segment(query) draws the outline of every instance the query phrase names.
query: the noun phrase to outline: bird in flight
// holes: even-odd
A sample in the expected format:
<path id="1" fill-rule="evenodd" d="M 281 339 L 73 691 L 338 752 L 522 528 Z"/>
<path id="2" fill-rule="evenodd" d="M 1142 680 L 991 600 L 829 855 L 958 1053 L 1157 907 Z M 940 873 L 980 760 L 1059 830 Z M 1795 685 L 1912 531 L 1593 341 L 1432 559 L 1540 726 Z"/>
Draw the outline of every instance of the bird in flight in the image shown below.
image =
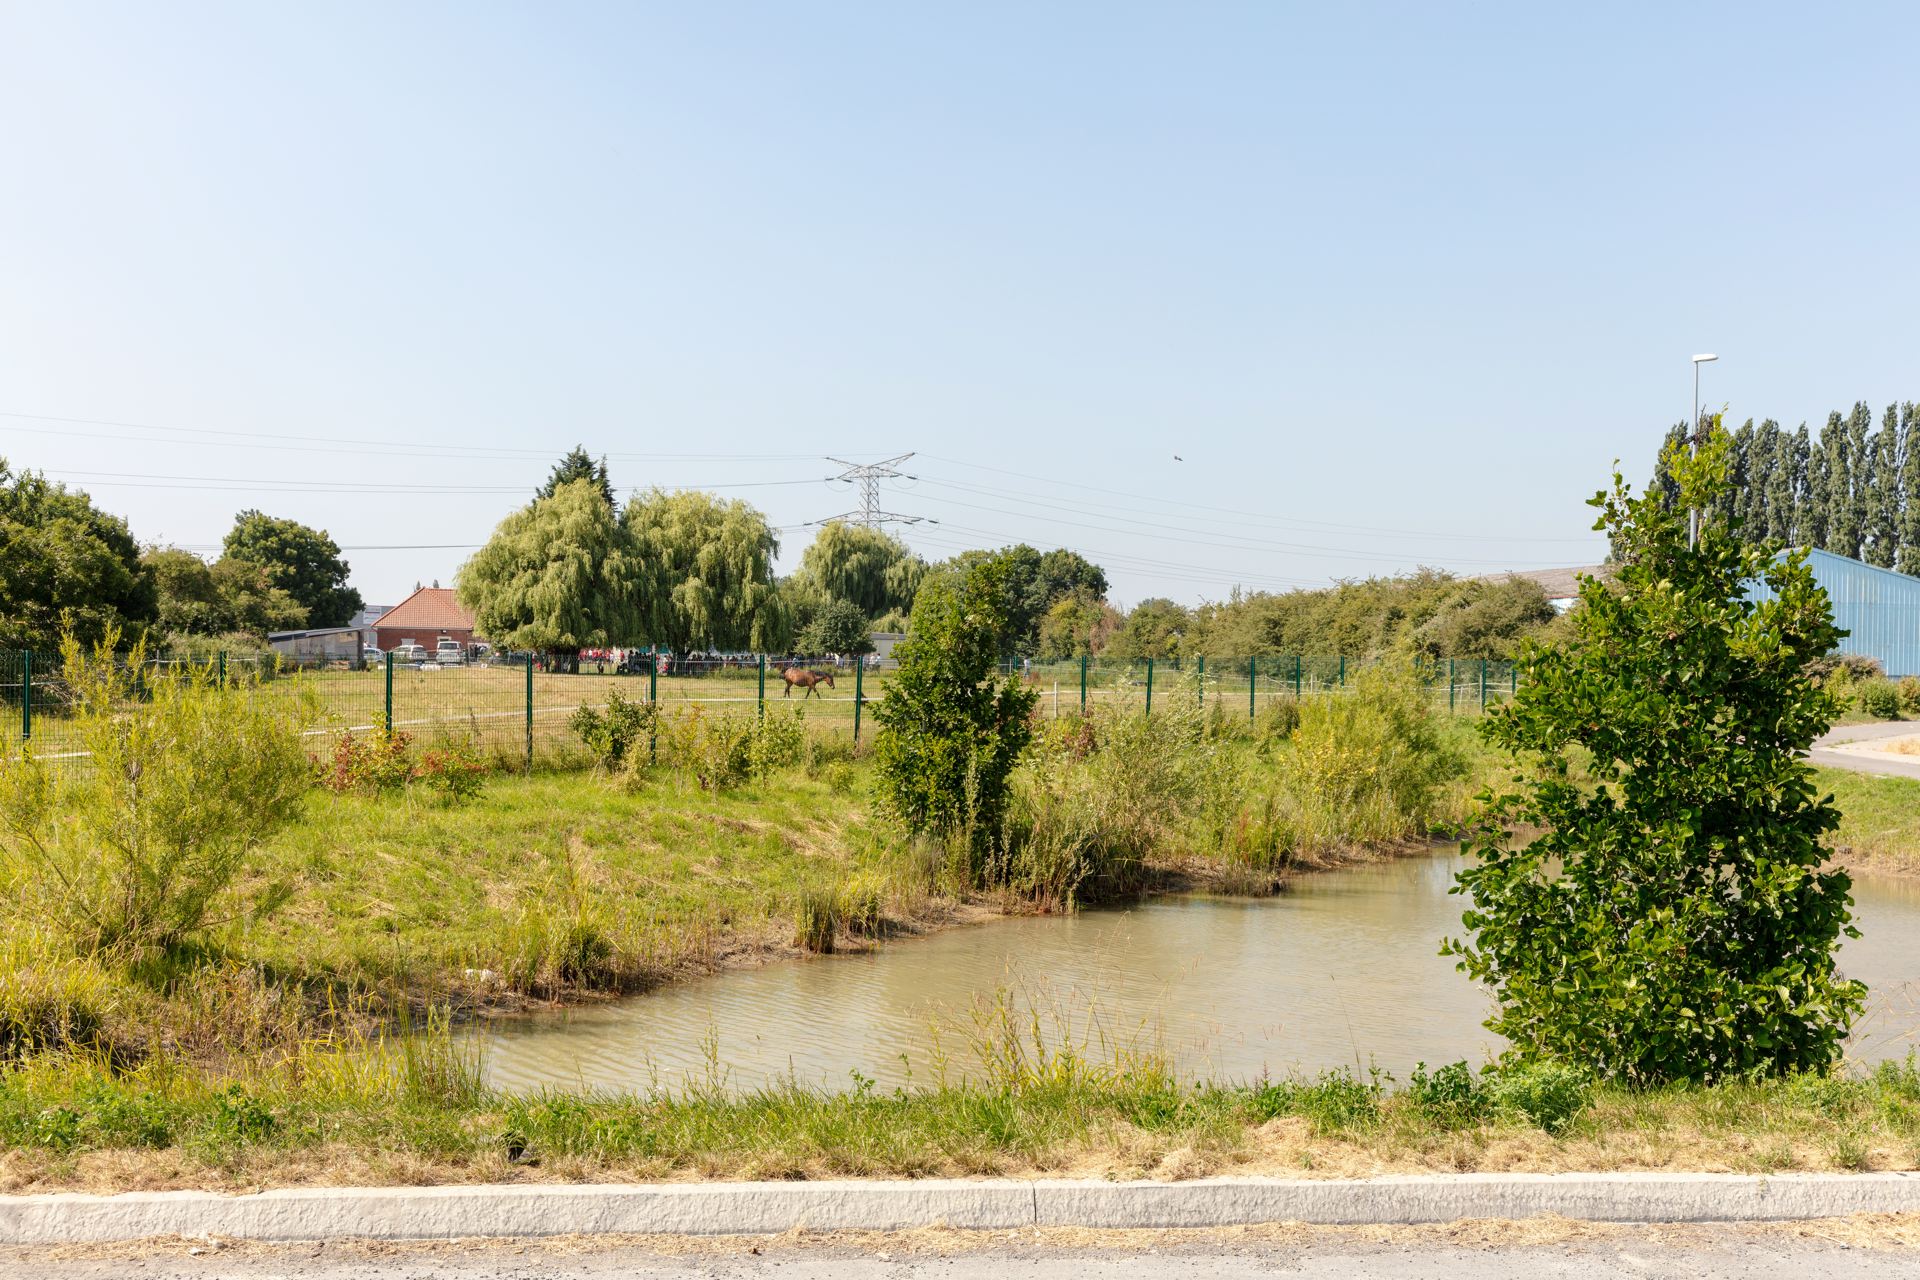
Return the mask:
<path id="1" fill-rule="evenodd" d="M 1176 462 L 1183 461 L 1183 458 L 1179 455 L 1173 455 L 1173 458 Z"/>

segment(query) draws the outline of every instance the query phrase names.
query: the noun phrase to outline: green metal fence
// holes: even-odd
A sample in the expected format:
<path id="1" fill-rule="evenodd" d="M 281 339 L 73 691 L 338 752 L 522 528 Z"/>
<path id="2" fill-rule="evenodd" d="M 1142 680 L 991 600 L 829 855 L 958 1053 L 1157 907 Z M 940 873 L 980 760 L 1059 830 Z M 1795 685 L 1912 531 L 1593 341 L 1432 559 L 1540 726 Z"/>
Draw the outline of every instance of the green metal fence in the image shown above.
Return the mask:
<path id="1" fill-rule="evenodd" d="M 532 760 L 543 748 L 565 750 L 578 745 L 568 722 L 580 706 L 603 707 L 616 690 L 629 701 L 658 703 L 664 714 L 695 705 L 719 714 L 764 715 L 768 706 L 801 708 L 811 730 L 857 739 L 872 730 L 871 705 L 885 698 L 891 670 L 852 660 L 805 662 L 761 655 L 692 658 L 641 653 L 616 662 L 583 660 L 570 670 L 556 670 L 536 657 L 518 656 L 459 663 L 396 661 L 391 654 L 368 665 L 302 664 L 277 653 L 231 653 L 195 660 L 222 681 L 254 687 L 265 696 L 311 698 L 319 716 L 310 732 L 315 756 L 325 754 L 329 737 L 389 727 L 423 740 L 461 739 L 505 761 Z M 1172 697 L 1196 697 L 1228 714 L 1254 716 L 1278 700 L 1337 695 L 1351 688 L 1365 664 L 1336 655 L 1247 658 L 1012 660 L 1002 667 L 1038 693 L 1040 715 L 1075 716 L 1101 705 L 1152 711 Z M 26 741 L 42 759 L 84 759 L 69 713 L 68 690 L 55 656 L 0 650 L 0 753 L 15 754 Z M 1443 660 L 1419 664 L 1417 677 L 1437 710 L 1473 715 L 1510 697 L 1518 685 L 1514 664 L 1495 660 Z M 155 668 L 189 661 L 162 655 L 149 660 Z M 787 680 L 787 669 L 819 676 L 814 682 Z"/>

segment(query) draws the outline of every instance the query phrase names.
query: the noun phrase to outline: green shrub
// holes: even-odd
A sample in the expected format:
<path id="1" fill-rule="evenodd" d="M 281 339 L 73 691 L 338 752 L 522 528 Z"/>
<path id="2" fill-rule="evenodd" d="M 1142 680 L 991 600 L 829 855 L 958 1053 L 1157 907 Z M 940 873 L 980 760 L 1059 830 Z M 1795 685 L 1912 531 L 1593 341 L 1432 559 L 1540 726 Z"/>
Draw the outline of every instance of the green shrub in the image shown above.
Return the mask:
<path id="1" fill-rule="evenodd" d="M 900 666 L 873 715 L 880 726 L 875 748 L 877 794 L 885 808 L 913 833 L 929 832 L 964 845 L 978 873 L 1000 829 L 1014 766 L 1033 735 L 1030 717 L 1038 696 L 1011 677 L 996 681 L 1000 639 L 1010 614 L 1008 571 L 1002 560 L 988 560 L 928 578 L 916 594 L 908 637 L 894 650 Z"/>
<path id="2" fill-rule="evenodd" d="M 717 791 L 737 786 L 752 776 L 752 748 L 755 721 L 749 716 L 710 713 L 698 705 L 691 705 L 661 717 L 659 733 L 662 760 L 676 771 L 691 778 L 704 790 Z"/>
<path id="3" fill-rule="evenodd" d="M 1899 693 L 1894 683 L 1882 677 L 1876 677 L 1856 684 L 1854 693 L 1855 703 L 1863 713 L 1882 720 L 1899 719 L 1901 712 L 1901 701 Z"/>
<path id="4" fill-rule="evenodd" d="M 1259 710 L 1253 722 L 1253 738 L 1263 744 L 1283 742 L 1291 737 L 1300 724 L 1300 702 L 1292 695 L 1271 698 Z"/>
<path id="5" fill-rule="evenodd" d="M 818 954 L 831 954 L 835 948 L 835 940 L 839 924 L 839 904 L 834 893 L 826 890 L 808 890 L 800 896 L 795 909 L 795 947 Z"/>
<path id="6" fill-rule="evenodd" d="M 1360 671 L 1347 694 L 1323 694 L 1303 701 L 1289 742 L 1276 759 L 1277 777 L 1299 851 L 1306 852 L 1358 843 L 1396 839 L 1424 833 L 1432 817 L 1441 785 L 1465 773 L 1465 761 L 1453 747 L 1409 669 L 1382 664 Z"/>
<path id="7" fill-rule="evenodd" d="M 1429 1074 L 1424 1062 L 1416 1064 L 1409 1081 L 1406 1097 L 1423 1116 L 1441 1128 L 1452 1129 L 1471 1127 L 1487 1119 L 1495 1109 L 1494 1098 L 1483 1077 L 1477 1077 L 1464 1060 L 1439 1066 Z"/>
<path id="8" fill-rule="evenodd" d="M 754 778 L 764 779 L 781 770 L 800 763 L 806 751 L 807 743 L 803 708 L 795 707 L 790 709 L 770 708 L 758 719 L 753 727 L 748 749 L 749 771 Z"/>
<path id="9" fill-rule="evenodd" d="M 422 752 L 414 769 L 414 780 L 452 803 L 464 803 L 477 797 L 483 789 L 490 767 L 470 741 L 450 739 L 428 748 Z"/>
<path id="10" fill-rule="evenodd" d="M 1349 1067 L 1324 1072 L 1313 1080 L 1290 1079 L 1263 1083 L 1255 1088 L 1251 1106 L 1257 1118 L 1264 1121 L 1283 1115 L 1298 1115 L 1307 1119 L 1322 1134 L 1367 1127 L 1379 1121 L 1384 1087 L 1380 1075 L 1373 1071 L 1363 1080 Z"/>
<path id="11" fill-rule="evenodd" d="M 0 762 L 0 898 L 17 906 L 22 916 L 56 923 L 91 949 L 145 950 L 172 946 L 202 928 L 211 915 L 234 915 L 233 891 L 259 846 L 296 816 L 312 775 L 300 732 L 315 714 L 309 698 L 261 695 L 249 682 L 222 688 L 209 668 L 180 666 L 149 673 L 139 644 L 123 662 L 114 655 L 118 634 L 112 632 L 91 651 L 69 637 L 62 645 L 63 676 L 71 692 L 69 740 L 89 754 L 84 761 L 44 761 L 30 749 Z M 279 898 L 278 889 L 265 885 L 253 904 L 263 908 Z"/>
<path id="12" fill-rule="evenodd" d="M 593 754 L 598 764 L 610 770 L 620 769 L 637 755 L 637 749 L 651 743 L 657 721 L 657 707 L 651 702 L 628 701 L 616 687 L 610 691 L 605 712 L 588 705 L 579 706 L 569 721 L 570 727 Z"/>
<path id="13" fill-rule="evenodd" d="M 1920 718 L 1920 676 L 1909 675 L 1901 678 L 1897 685 L 1897 691 L 1900 713 L 1907 718 Z"/>
<path id="14" fill-rule="evenodd" d="M 1490 797 L 1486 818 L 1469 841 L 1473 859 L 1459 877 L 1470 941 L 1447 942 L 1469 976 L 1491 987 L 1499 1008 L 1487 1027 L 1508 1037 L 1521 1059 L 1561 1061 L 1633 1085 L 1826 1070 L 1836 1062 L 1865 988 L 1835 972 L 1836 943 L 1850 928 L 1848 875 L 1822 869 L 1839 814 L 1816 787 L 1803 753 L 1831 723 L 1837 704 L 1805 671 L 1839 639 L 1825 598 L 1801 554 L 1743 542 L 1713 519 L 1690 547 L 1683 520 L 1658 497 L 1635 498 L 1617 473 L 1612 491 L 1593 498 L 1619 558 L 1614 586 L 1586 583 L 1565 643 L 1522 648 L 1519 692 L 1481 722 L 1488 741 L 1531 762 L 1515 788 Z M 1695 457 L 1676 447 L 1666 461 L 1682 486 L 1676 508 L 1712 510 L 1725 488 L 1729 438 L 1716 427 Z M 1771 598 L 1751 599 L 1747 583 L 1766 581 Z"/>
<path id="15" fill-rule="evenodd" d="M 371 793 L 403 789 L 413 776 L 410 735 L 402 731 L 390 731 L 377 727 L 363 737 L 356 736 L 351 730 L 342 732 L 334 741 L 331 751 L 321 767 L 319 778 L 322 785 L 333 791 Z"/>
<path id="16" fill-rule="evenodd" d="M 1496 1110 L 1522 1116 L 1551 1135 L 1561 1134 L 1590 1105 L 1593 1089 L 1591 1077 L 1579 1068 L 1566 1063 L 1543 1061 L 1503 1067 L 1487 1076 L 1485 1088 Z"/>

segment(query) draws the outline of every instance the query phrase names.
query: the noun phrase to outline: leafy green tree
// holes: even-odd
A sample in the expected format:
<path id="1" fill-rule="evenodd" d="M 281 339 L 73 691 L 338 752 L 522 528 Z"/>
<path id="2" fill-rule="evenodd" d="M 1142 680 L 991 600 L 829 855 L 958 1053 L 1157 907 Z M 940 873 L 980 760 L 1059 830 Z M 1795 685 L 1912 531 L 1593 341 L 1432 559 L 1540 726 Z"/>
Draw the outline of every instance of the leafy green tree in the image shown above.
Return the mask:
<path id="1" fill-rule="evenodd" d="M 843 599 L 833 599 L 817 610 L 795 641 L 796 650 L 803 655 L 816 656 L 831 654 L 854 656 L 873 652 L 868 619 L 854 603 Z"/>
<path id="2" fill-rule="evenodd" d="M 1804 476 L 1804 484 L 1797 489 L 1794 541 L 1796 545 L 1824 548 L 1826 544 L 1828 479 L 1826 469 L 1825 453 L 1811 437 L 1807 425 L 1802 423 L 1796 433 L 1794 446 L 1797 470 Z"/>
<path id="3" fill-rule="evenodd" d="M 1901 416 L 1902 440 L 1901 486 L 1902 494 L 1901 531 L 1898 566 L 1902 572 L 1920 575 L 1920 406 L 1908 402 L 1902 405 Z"/>
<path id="4" fill-rule="evenodd" d="M 1834 718 L 1837 703 L 1806 675 L 1806 663 L 1831 651 L 1841 634 L 1801 552 L 1776 559 L 1773 547 L 1741 541 L 1720 523 L 1707 521 L 1697 548 L 1688 548 L 1684 519 L 1656 498 L 1635 498 L 1616 474 L 1613 489 L 1592 499 L 1624 553 L 1613 590 L 1588 580 L 1564 645 L 1523 649 L 1518 695 L 1483 721 L 1487 739 L 1533 762 L 1515 790 L 1493 797 L 1458 888 L 1472 903 L 1462 918 L 1471 940 L 1447 943 L 1468 974 L 1491 987 L 1500 1007 L 1489 1023 L 1523 1057 L 1564 1059 L 1635 1085 L 1827 1069 L 1837 1061 L 1864 988 L 1835 974 L 1835 946 L 1849 926 L 1849 877 L 1822 869 L 1838 812 L 1818 791 L 1803 752 Z M 1709 507 L 1726 478 L 1727 438 L 1716 430 L 1695 458 L 1669 457 L 1683 500 Z M 1745 584 L 1765 580 L 1770 598 L 1751 599 Z M 1546 832 L 1522 844 L 1521 831 Z"/>
<path id="5" fill-rule="evenodd" d="M 1106 654 L 1118 658 L 1142 658 L 1167 659 L 1191 656 L 1197 646 L 1188 645 L 1188 633 L 1192 626 L 1192 616 L 1186 608 L 1169 599 L 1156 597 L 1140 601 L 1128 614 L 1124 623 L 1109 643 Z"/>
<path id="6" fill-rule="evenodd" d="M 851 601 L 866 619 L 908 610 L 927 565 L 902 542 L 886 532 L 835 520 L 823 525 L 803 554 L 795 589 L 816 594 L 819 603 L 834 600 Z"/>
<path id="7" fill-rule="evenodd" d="M 992 557 L 930 574 L 918 593 L 906 639 L 894 651 L 900 666 L 874 713 L 881 727 L 875 743 L 876 792 L 884 807 L 913 831 L 929 833 L 963 844 L 975 883 L 981 882 L 1005 809 L 1013 767 L 1033 736 L 1030 717 L 1038 695 L 1011 677 L 996 681 L 1001 641 L 1010 611 L 1012 567 L 1007 560 Z"/>
<path id="8" fill-rule="evenodd" d="M 1794 522 L 1797 494 L 1804 481 L 1804 459 L 1798 455 L 1794 438 L 1782 430 L 1774 420 L 1768 418 L 1760 432 L 1770 443 L 1762 448 L 1773 459 L 1764 478 L 1764 520 L 1747 534 L 1787 545 L 1794 540 Z"/>
<path id="9" fill-rule="evenodd" d="M 560 487 L 575 480 L 585 479 L 593 483 L 610 509 L 617 503 L 604 456 L 596 462 L 581 445 L 576 445 L 554 468 L 548 479 L 536 492 L 536 498 L 552 498 Z"/>
<path id="10" fill-rule="evenodd" d="M 211 564 L 187 550 L 167 547 L 150 549 L 142 554 L 142 562 L 155 581 L 159 600 L 158 621 L 161 630 L 171 636 L 216 636 L 241 633 L 259 640 L 272 632 L 304 628 L 307 618 L 306 610 L 286 592 L 270 584 L 264 567 L 227 557 Z"/>
<path id="11" fill-rule="evenodd" d="M 1415 648 L 1422 656 L 1437 659 L 1506 659 L 1556 617 L 1543 587 L 1532 579 L 1518 578 L 1496 583 L 1464 582 L 1414 633 Z"/>
<path id="12" fill-rule="evenodd" d="M 1845 556 L 1858 558 L 1862 534 L 1863 514 L 1859 505 L 1855 468 L 1856 454 L 1850 439 L 1849 422 L 1836 411 L 1830 414 L 1828 423 L 1821 436 L 1821 444 L 1826 463 L 1827 527 L 1823 548 Z"/>
<path id="13" fill-rule="evenodd" d="M 775 651 L 786 648 L 792 636 L 790 611 L 774 584 L 772 566 L 779 540 L 761 513 L 744 502 L 723 500 L 701 491 L 666 492 L 655 488 L 628 503 L 620 520 L 638 556 L 642 575 L 638 598 L 641 632 L 648 641 L 678 650 Z"/>
<path id="14" fill-rule="evenodd" d="M 331 536 L 291 519 L 269 517 L 256 509 L 239 513 L 223 544 L 223 556 L 262 567 L 269 583 L 290 595 L 306 612 L 309 628 L 344 626 L 364 604 L 358 591 L 346 585 L 349 568 Z"/>
<path id="15" fill-rule="evenodd" d="M 1001 644 L 1002 656 L 1031 655 L 1038 649 L 1041 621 L 1056 600 L 1082 591 L 1097 599 L 1104 599 L 1107 583 L 1104 571 L 1078 553 L 1064 548 L 1042 553 L 1025 543 L 999 549 L 965 551 L 947 563 L 960 569 L 991 561 L 1002 565 L 1007 584 L 1008 608 Z"/>
<path id="16" fill-rule="evenodd" d="M 1085 592 L 1075 592 L 1056 600 L 1042 619 L 1036 656 L 1047 662 L 1102 654 L 1113 636 L 1124 624 L 1124 618 L 1106 602 Z"/>
<path id="17" fill-rule="evenodd" d="M 1890 404 L 1885 411 L 1881 428 L 1874 434 L 1870 448 L 1872 481 L 1867 506 L 1865 557 L 1870 564 L 1890 569 L 1897 564 L 1901 530 L 1902 500 L 1902 436 L 1897 405 Z"/>
<path id="18" fill-rule="evenodd" d="M 575 664 L 580 648 L 636 642 L 643 631 L 638 606 L 643 578 L 639 555 L 627 531 L 592 480 L 578 479 L 561 485 L 551 498 L 539 498 L 502 521 L 486 544 L 464 564 L 454 580 L 458 600 L 475 614 L 477 631 L 501 646 L 552 653 L 567 667 Z"/>
<path id="19" fill-rule="evenodd" d="M 74 636 L 90 646 L 114 628 L 124 628 L 132 639 L 157 618 L 157 588 L 123 519 L 97 510 L 87 495 L 47 481 L 37 472 L 14 473 L 0 458 L 0 648 L 30 648 L 50 653 L 60 641 L 64 617 Z"/>

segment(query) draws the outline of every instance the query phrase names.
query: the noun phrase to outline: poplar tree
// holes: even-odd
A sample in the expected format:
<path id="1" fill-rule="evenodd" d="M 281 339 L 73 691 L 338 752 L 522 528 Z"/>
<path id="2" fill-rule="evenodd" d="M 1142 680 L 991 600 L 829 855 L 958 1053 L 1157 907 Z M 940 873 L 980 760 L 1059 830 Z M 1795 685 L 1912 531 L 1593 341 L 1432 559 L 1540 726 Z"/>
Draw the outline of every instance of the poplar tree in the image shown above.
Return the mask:
<path id="1" fill-rule="evenodd" d="M 1849 442 L 1849 423 L 1836 411 L 1831 414 L 1821 437 L 1821 450 L 1826 462 L 1827 498 L 1827 530 L 1823 545 L 1826 549 L 1845 556 L 1857 558 L 1860 544 L 1860 519 L 1855 503 L 1854 453 Z"/>
<path id="2" fill-rule="evenodd" d="M 1829 456 L 1824 444 L 1824 435 L 1818 442 L 1812 438 L 1804 422 L 1799 429 L 1796 446 L 1806 459 L 1807 482 L 1803 516 L 1796 534 L 1797 543 L 1808 547 L 1827 548 L 1831 513 Z"/>
<path id="3" fill-rule="evenodd" d="M 1902 572 L 1920 575 L 1920 407 L 1909 401 L 1901 408 L 1902 461 L 1900 486 L 1903 498 L 1900 526 L 1901 534 L 1897 565 Z"/>
<path id="4" fill-rule="evenodd" d="M 1868 496 L 1867 534 L 1869 539 L 1865 555 L 1867 562 L 1883 568 L 1892 568 L 1896 565 L 1900 531 L 1901 501 L 1901 445 L 1898 406 L 1890 403 L 1884 414 L 1881 427 L 1874 435 L 1871 446 L 1871 484 Z"/>
<path id="5" fill-rule="evenodd" d="M 1792 438 L 1782 431 L 1776 421 L 1769 419 L 1762 424 L 1760 435 L 1765 442 L 1764 449 L 1770 461 L 1764 481 L 1763 508 L 1764 514 L 1764 536 L 1770 540 L 1784 544 L 1791 542 L 1797 480 Z"/>

